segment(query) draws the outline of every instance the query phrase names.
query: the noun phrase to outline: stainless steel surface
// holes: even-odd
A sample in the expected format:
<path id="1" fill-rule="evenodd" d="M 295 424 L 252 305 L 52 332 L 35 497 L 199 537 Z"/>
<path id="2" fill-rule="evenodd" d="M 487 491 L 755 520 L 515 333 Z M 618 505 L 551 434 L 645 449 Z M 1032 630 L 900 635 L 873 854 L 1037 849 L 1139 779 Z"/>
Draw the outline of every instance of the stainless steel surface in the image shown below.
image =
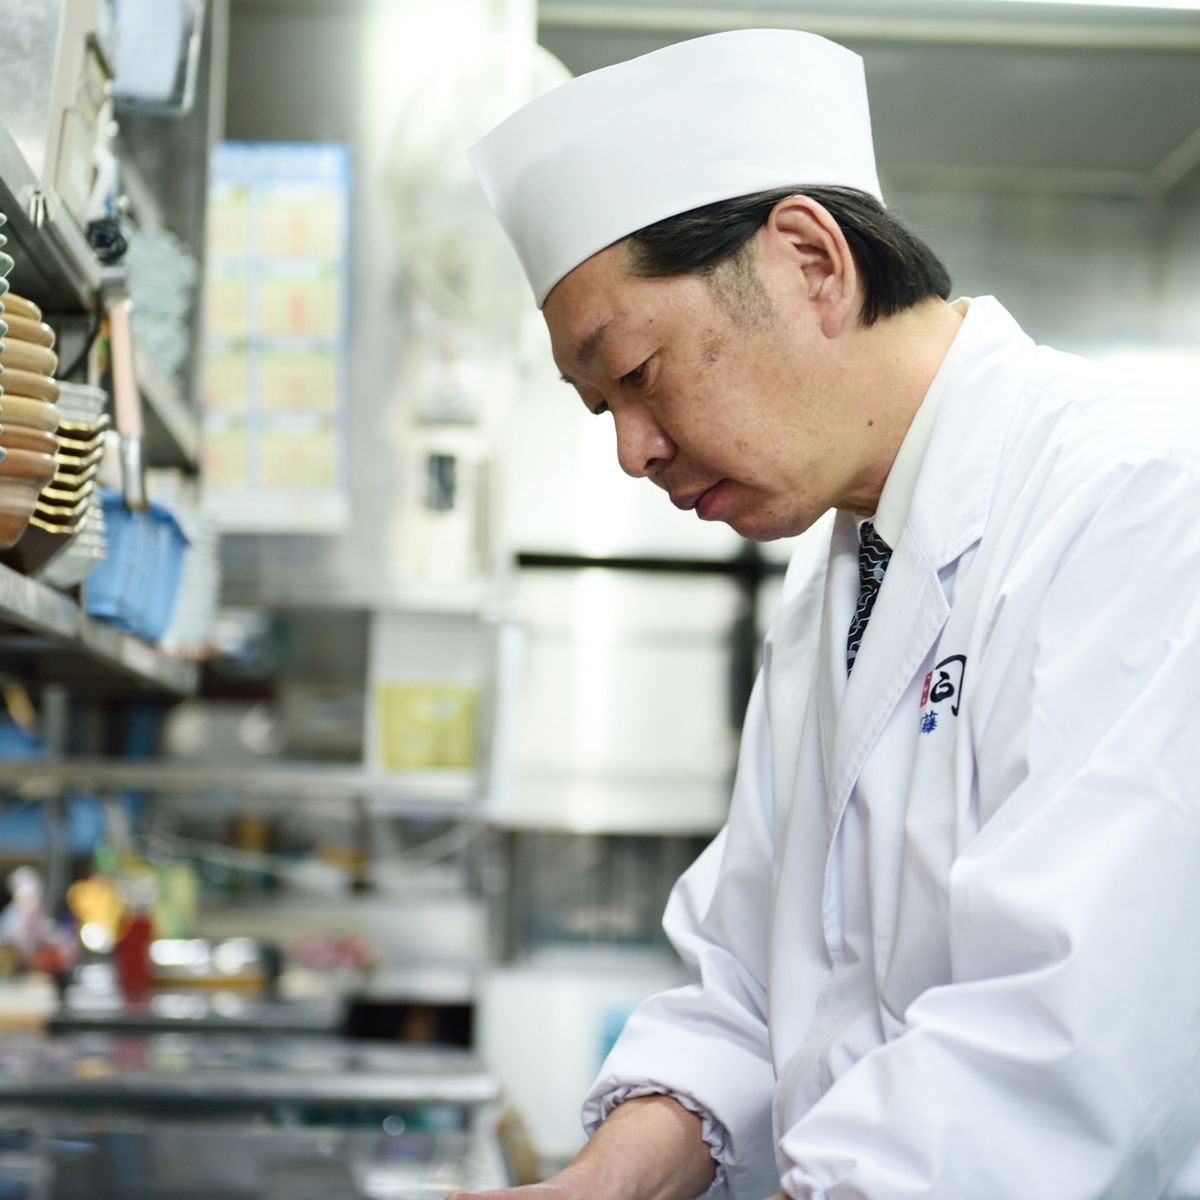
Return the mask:
<path id="1" fill-rule="evenodd" d="M 49 1120 L 35 1113 L 0 1113 L 0 1179 L 5 1195 L 24 1200 L 93 1200 L 100 1196 L 120 1196 L 127 1200 L 347 1200 L 436 1200 L 458 1190 L 489 1190 L 510 1183 L 498 1146 L 489 1135 L 458 1130 L 410 1130 L 394 1133 L 385 1128 L 275 1127 L 247 1122 L 96 1119 L 81 1122 L 64 1116 Z"/>
<path id="2" fill-rule="evenodd" d="M 52 1036 L 12 1033 L 0 1037 L 0 1104 L 46 1103 L 151 1106 L 161 1104 L 250 1107 L 278 1104 L 314 1104 L 338 1106 L 436 1104 L 471 1107 L 491 1103 L 499 1096 L 496 1081 L 466 1052 L 347 1041 L 334 1038 L 188 1033 L 135 1034 L 90 1032 Z"/>
<path id="3" fill-rule="evenodd" d="M 172 658 L 162 654 L 149 644 L 87 615 L 74 601 L 52 589 L 6 567 L 0 566 L 0 622 L 48 640 L 44 645 L 25 645 L 14 648 L 19 652 L 35 655 L 47 652 L 84 659 L 104 677 L 134 684 L 143 689 L 186 695 L 197 689 L 200 666 L 195 662 Z"/>
<path id="4" fill-rule="evenodd" d="M 11 239 L 7 249 L 17 262 L 10 280 L 13 290 L 52 312 L 77 312 L 92 308 L 101 279 L 101 267 L 83 234 L 52 191 L 44 189 L 7 128 L 0 121 L 0 209 L 9 217 L 5 232 Z"/>
<path id="5" fill-rule="evenodd" d="M 172 117 L 186 116 L 192 110 L 197 88 L 205 11 L 205 0 L 176 0 L 177 25 L 168 20 L 148 41 L 136 22 L 145 19 L 139 8 L 129 5 L 124 16 L 126 44 L 128 57 L 119 56 L 121 64 L 114 82 L 114 95 L 119 111 L 125 109 Z M 145 69 L 164 62 L 168 65 L 168 93 L 145 94 L 137 89 L 149 82 L 142 76 Z M 160 8 L 155 2 L 146 11 Z M 131 74 L 136 85 L 131 87 Z M 139 32 L 144 40 L 138 43 Z"/>
<path id="6" fill-rule="evenodd" d="M 43 794 L 54 789 L 131 789 L 179 796 L 216 797 L 224 795 L 292 805 L 303 802 L 343 804 L 350 800 L 363 799 L 371 811 L 382 813 L 422 813 L 467 819 L 482 813 L 474 773 L 413 772 L 406 776 L 390 778 L 371 775 L 358 766 L 328 766 L 293 763 L 258 766 L 215 762 L 115 759 L 61 759 L 50 761 L 0 761 L 0 782 L 12 785 L 33 784 Z M 196 669 L 196 664 L 165 658 L 138 641 L 137 645 L 171 666 Z M 0 617 L 5 615 L 4 576 L 0 574 Z"/>
<path id="7" fill-rule="evenodd" d="M 863 56 L 871 100 L 874 138 L 885 193 L 893 204 L 895 187 L 1109 196 L 1150 200 L 1176 194 L 1200 163 L 1200 20 L 1193 10 L 1136 6 L 937 0 L 760 0 L 747 10 L 717 0 L 645 5 L 621 1 L 551 0 L 540 7 L 539 39 L 575 72 L 591 70 L 699 34 L 758 25 L 808 30 L 843 42 Z"/>
<path id="8" fill-rule="evenodd" d="M 0 0 L 0 24 L 6 32 L 0 44 L 0 116 L 35 174 L 42 175 L 48 137 L 56 52 L 65 0 Z"/>
<path id="9" fill-rule="evenodd" d="M 217 999 L 200 988 L 185 992 L 160 992 L 147 1002 L 126 1004 L 112 1011 L 95 1011 L 64 1006 L 49 1021 L 51 1033 L 99 1032 L 148 1034 L 174 1032 L 268 1033 L 330 1035 L 337 1032 L 345 1018 L 344 1003 L 337 1001 L 282 1002 L 243 997 L 235 993 L 221 993 Z"/>
<path id="10" fill-rule="evenodd" d="M 127 506 L 133 509 L 145 509 L 146 503 L 142 438 L 138 437 L 122 437 L 120 444 L 120 457 L 122 472 L 124 499 Z"/>
<path id="11" fill-rule="evenodd" d="M 569 0 L 543 0 L 538 9 L 539 25 L 601 30 L 630 29 L 677 32 L 696 35 L 743 28 L 799 29 L 837 40 L 853 40 L 1098 49 L 1137 49 L 1171 51 L 1200 49 L 1200 24 L 1172 12 L 1172 20 L 1109 21 L 1080 20 L 980 19 L 976 16 L 921 15 L 798 10 L 792 7 L 731 8 L 691 4 L 574 3 Z M 947 6 L 923 5 L 928 9 Z"/>

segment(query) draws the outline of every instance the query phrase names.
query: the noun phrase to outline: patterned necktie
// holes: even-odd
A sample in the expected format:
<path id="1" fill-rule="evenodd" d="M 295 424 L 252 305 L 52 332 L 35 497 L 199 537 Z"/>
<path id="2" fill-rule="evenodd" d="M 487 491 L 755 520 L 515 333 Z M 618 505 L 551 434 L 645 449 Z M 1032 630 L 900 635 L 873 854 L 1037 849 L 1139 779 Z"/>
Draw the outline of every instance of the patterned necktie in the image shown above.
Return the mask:
<path id="1" fill-rule="evenodd" d="M 856 608 L 849 630 L 847 645 L 847 668 L 848 674 L 853 668 L 866 627 L 871 614 L 892 553 L 891 549 L 876 532 L 871 521 L 864 521 L 860 528 L 859 566 L 860 582 L 860 591 Z"/>

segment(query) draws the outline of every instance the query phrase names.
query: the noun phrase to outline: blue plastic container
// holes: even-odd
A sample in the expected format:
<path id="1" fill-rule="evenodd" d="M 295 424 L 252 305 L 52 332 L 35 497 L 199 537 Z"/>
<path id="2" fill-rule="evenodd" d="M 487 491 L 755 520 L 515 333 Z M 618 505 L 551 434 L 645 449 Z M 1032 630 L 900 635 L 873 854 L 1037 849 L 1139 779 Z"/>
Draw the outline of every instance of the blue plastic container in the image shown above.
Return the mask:
<path id="1" fill-rule="evenodd" d="M 170 623 L 179 588 L 187 539 L 171 512 L 152 502 L 144 511 L 129 510 L 118 493 L 106 490 L 101 493 L 108 544 L 107 559 L 89 575 L 85 589 L 87 611 L 149 641 L 157 643 Z"/>
<path id="2" fill-rule="evenodd" d="M 122 498 L 115 492 L 103 490 L 100 497 L 105 519 L 107 558 L 88 576 L 85 592 L 86 609 L 90 614 L 120 625 L 125 625 L 124 597 L 137 552 L 138 527 L 135 520 L 136 514 L 126 508 Z"/>
<path id="3" fill-rule="evenodd" d="M 144 593 L 137 593 L 143 601 L 135 621 L 145 638 L 156 643 L 166 631 L 173 615 L 183 571 L 184 555 L 189 542 L 171 512 L 152 504 L 146 511 L 147 542 L 151 544 L 154 566 Z"/>

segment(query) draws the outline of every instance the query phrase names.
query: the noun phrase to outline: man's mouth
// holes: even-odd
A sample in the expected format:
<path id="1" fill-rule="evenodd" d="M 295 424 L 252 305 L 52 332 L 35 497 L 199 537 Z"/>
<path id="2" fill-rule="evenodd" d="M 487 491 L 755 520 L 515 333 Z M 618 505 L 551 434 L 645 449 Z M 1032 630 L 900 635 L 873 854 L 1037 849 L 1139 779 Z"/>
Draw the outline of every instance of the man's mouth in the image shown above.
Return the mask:
<path id="1" fill-rule="evenodd" d="M 676 507 L 686 511 L 695 510 L 700 519 L 705 520 L 714 519 L 714 513 L 720 504 L 723 486 L 727 481 L 721 480 L 706 489 L 694 490 L 678 495 L 671 495 L 672 502 Z"/>

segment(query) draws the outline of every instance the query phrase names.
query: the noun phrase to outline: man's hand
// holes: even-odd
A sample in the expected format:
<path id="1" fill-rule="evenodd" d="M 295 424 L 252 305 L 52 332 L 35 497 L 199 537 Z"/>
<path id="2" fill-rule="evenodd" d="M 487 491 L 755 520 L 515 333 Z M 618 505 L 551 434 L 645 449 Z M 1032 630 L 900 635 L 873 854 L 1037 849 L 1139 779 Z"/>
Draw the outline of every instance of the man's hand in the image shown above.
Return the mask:
<path id="1" fill-rule="evenodd" d="M 672 1098 L 659 1095 L 630 1099 L 617 1107 L 572 1162 L 552 1178 L 541 1183 L 485 1193 L 460 1193 L 449 1200 L 572 1200 L 691 1200 L 706 1190 L 715 1176 L 716 1165 L 701 1135 L 702 1121 Z"/>

